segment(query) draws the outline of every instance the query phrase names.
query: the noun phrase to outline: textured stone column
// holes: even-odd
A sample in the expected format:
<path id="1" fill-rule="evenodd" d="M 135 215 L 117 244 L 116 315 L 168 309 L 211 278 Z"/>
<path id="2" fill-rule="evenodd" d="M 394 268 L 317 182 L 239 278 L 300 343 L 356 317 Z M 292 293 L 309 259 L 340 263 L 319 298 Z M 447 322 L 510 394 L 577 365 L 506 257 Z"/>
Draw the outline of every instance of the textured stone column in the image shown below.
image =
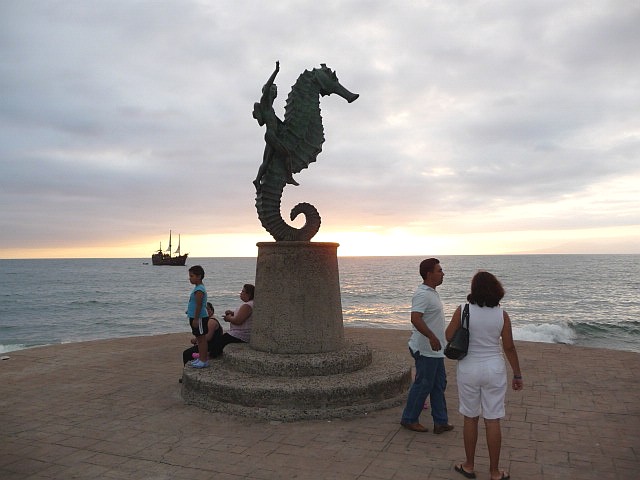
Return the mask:
<path id="1" fill-rule="evenodd" d="M 332 352 L 343 348 L 344 335 L 337 255 L 338 243 L 316 242 L 283 242 L 258 242 L 258 254 L 256 270 L 256 289 L 250 346 L 257 350 L 273 353 L 290 354 Z"/>

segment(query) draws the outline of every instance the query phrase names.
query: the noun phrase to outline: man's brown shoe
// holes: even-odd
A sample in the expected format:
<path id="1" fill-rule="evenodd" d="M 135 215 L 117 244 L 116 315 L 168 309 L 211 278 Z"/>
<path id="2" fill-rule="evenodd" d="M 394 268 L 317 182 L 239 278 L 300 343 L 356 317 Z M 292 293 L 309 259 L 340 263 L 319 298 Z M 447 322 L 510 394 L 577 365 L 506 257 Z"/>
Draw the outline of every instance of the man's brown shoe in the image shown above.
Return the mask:
<path id="1" fill-rule="evenodd" d="M 424 426 L 417 422 L 415 423 L 409 423 L 401 422 L 401 425 L 405 428 L 415 432 L 419 432 L 421 433 L 428 432 L 428 428 Z"/>
<path id="2" fill-rule="evenodd" d="M 441 434 L 445 432 L 450 431 L 454 429 L 454 426 L 450 424 L 436 425 L 434 424 L 433 434 Z"/>

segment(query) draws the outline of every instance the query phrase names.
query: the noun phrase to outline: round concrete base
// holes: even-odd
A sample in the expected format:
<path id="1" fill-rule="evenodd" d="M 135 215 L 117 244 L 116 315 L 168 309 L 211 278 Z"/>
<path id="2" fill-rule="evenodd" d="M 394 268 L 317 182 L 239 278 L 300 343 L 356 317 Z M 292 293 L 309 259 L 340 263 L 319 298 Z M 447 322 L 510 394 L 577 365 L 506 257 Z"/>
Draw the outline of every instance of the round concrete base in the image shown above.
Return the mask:
<path id="1" fill-rule="evenodd" d="M 283 355 L 260 371 L 260 359 L 266 358 L 264 352 L 255 351 L 245 344 L 233 344 L 226 347 L 224 355 L 218 359 L 210 360 L 210 367 L 205 369 L 194 369 L 188 366 L 183 371 L 182 395 L 185 402 L 208 410 L 271 420 L 291 421 L 310 419 L 322 419 L 352 416 L 399 405 L 406 399 L 406 391 L 411 382 L 411 370 L 406 363 L 406 359 L 386 352 L 371 351 L 362 345 L 353 348 L 370 353 L 370 363 L 362 368 L 346 372 L 323 375 L 285 376 L 273 375 L 272 366 L 277 363 L 286 371 L 295 373 L 297 363 L 309 365 L 320 364 L 329 357 L 315 354 L 303 355 Z M 249 372 L 242 371 L 237 366 L 253 364 Z M 345 352 L 335 352 L 339 356 Z"/>

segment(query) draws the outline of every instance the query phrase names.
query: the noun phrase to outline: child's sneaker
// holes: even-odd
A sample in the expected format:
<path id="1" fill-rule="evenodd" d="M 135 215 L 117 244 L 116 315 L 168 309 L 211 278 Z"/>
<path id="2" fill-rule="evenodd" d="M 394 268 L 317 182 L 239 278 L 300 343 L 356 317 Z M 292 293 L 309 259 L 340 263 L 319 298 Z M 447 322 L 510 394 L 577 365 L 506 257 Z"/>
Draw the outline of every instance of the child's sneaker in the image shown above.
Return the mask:
<path id="1" fill-rule="evenodd" d="M 191 367 L 196 368 L 205 368 L 209 366 L 208 362 L 203 362 L 199 359 L 192 361 L 190 364 Z"/>

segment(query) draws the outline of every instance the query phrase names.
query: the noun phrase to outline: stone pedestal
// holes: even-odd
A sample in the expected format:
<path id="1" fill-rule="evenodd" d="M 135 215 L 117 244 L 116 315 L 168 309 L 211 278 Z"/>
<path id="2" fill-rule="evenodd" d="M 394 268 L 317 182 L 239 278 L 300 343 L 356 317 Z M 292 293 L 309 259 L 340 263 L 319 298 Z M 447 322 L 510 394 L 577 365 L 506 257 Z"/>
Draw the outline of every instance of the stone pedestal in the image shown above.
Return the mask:
<path id="1" fill-rule="evenodd" d="M 343 346 L 344 336 L 337 253 L 338 243 L 310 242 L 262 242 L 258 245 L 253 321 L 250 345 L 253 349 L 265 352 L 287 354 L 338 352 Z"/>
<path id="2" fill-rule="evenodd" d="M 183 372 L 182 395 L 186 403 L 214 411 L 266 419 L 287 421 L 331 418 L 357 415 L 398 405 L 404 401 L 406 391 L 411 381 L 411 368 L 406 359 L 386 352 L 372 351 L 365 343 L 345 342 L 343 323 L 337 257 L 337 243 L 285 242 L 258 242 L 259 253 L 257 261 L 251 344 L 229 344 L 221 357 L 211 360 L 209 368 L 199 370 L 186 366 Z"/>

